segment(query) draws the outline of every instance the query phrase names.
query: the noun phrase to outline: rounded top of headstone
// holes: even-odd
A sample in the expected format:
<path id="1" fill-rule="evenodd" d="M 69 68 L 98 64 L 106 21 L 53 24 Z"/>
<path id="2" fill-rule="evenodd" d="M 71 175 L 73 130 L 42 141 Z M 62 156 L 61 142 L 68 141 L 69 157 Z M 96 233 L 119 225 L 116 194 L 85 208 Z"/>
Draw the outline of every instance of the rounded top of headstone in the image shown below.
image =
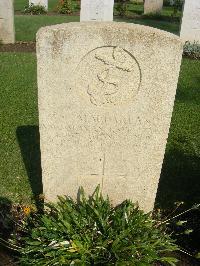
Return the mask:
<path id="1" fill-rule="evenodd" d="M 178 44 L 182 46 L 183 42 L 180 38 L 180 37 L 176 35 L 162 30 L 147 26 L 135 24 L 134 23 L 116 22 L 69 22 L 71 23 L 66 23 L 48 26 L 40 28 L 38 32 L 37 33 L 37 40 L 45 34 L 49 32 L 66 31 L 73 34 L 73 31 L 79 29 L 99 33 L 99 31 L 103 31 L 104 35 L 107 35 L 108 38 L 112 38 L 112 35 L 110 35 L 110 32 L 114 32 L 118 31 L 119 35 L 123 33 L 123 35 L 128 35 L 130 39 L 131 37 L 136 38 L 136 34 L 139 39 L 139 37 L 148 39 L 151 38 L 153 42 L 155 39 L 159 39 L 159 41 L 163 41 L 165 42 L 167 40 L 171 42 L 175 42 L 178 46 Z"/>

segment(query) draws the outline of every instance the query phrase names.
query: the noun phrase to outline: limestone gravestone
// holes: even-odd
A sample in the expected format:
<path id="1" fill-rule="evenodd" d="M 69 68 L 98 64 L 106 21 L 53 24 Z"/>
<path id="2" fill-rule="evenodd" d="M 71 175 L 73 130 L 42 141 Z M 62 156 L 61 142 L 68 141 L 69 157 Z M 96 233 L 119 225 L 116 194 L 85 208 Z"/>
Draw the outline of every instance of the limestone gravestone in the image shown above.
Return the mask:
<path id="1" fill-rule="evenodd" d="M 122 23 L 86 22 L 84 23 L 73 23 L 51 26 L 40 29 L 37 35 L 38 84 L 39 94 L 39 111 L 42 167 L 44 192 L 47 200 L 55 200 L 57 195 L 64 194 L 76 198 L 79 186 L 83 186 L 88 194 L 92 193 L 99 183 L 104 195 L 108 194 L 113 204 L 117 204 L 127 198 L 139 202 L 141 208 L 148 212 L 153 208 L 171 119 L 182 53 L 182 44 L 178 36 L 152 28 L 138 25 Z"/>
<path id="2" fill-rule="evenodd" d="M 113 14 L 114 0 L 82 0 L 81 2 L 81 6 L 80 21 L 113 21 Z"/>
<path id="3" fill-rule="evenodd" d="M 3 43 L 14 43 L 15 41 L 15 37 L 14 20 L 14 15 L 13 4 L 13 0 L 0 0 L 0 41 Z"/>
<path id="4" fill-rule="evenodd" d="M 163 0 L 145 0 L 144 5 L 144 14 L 156 13 L 160 13 L 162 11 L 163 5 Z"/>
<path id="5" fill-rule="evenodd" d="M 44 6 L 47 11 L 48 7 L 48 0 L 29 0 L 29 7 L 31 4 L 36 5 Z"/>
<path id="6" fill-rule="evenodd" d="M 200 0 L 185 0 L 184 9 L 183 13 L 181 29 L 180 36 L 184 41 L 188 41 L 193 42 L 195 41 L 200 43 Z"/>

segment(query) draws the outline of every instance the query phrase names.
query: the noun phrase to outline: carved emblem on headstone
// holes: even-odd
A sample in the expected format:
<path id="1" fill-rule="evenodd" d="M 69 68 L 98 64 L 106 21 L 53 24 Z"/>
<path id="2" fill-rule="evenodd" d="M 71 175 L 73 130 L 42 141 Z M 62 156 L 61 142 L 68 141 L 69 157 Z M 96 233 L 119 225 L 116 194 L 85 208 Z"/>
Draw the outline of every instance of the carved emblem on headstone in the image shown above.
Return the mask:
<path id="1" fill-rule="evenodd" d="M 132 101 L 138 92 L 141 78 L 141 75 L 139 65 L 135 58 L 127 51 L 122 48 L 118 47 L 109 46 L 107 47 L 103 47 L 97 48 L 88 53 L 81 61 L 79 65 L 77 70 L 78 76 L 78 86 L 82 86 L 81 92 L 86 95 L 85 96 L 89 97 L 90 101 L 93 105 L 100 106 L 106 106 L 120 104 L 127 102 Z"/>

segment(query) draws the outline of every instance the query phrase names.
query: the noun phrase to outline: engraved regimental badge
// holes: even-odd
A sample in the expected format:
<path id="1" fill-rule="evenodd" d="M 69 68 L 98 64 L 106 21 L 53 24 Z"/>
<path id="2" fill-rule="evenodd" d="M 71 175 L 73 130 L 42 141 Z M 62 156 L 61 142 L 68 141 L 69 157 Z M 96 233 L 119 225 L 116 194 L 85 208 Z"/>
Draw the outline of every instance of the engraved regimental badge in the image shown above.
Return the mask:
<path id="1" fill-rule="evenodd" d="M 141 78 L 141 74 L 139 65 L 137 61 L 132 54 L 120 47 L 107 46 L 103 47 L 97 48 L 88 53 L 81 61 L 76 71 L 78 75 L 76 85 L 81 93 L 82 96 L 87 97 L 91 103 L 96 106 L 111 106 L 125 103 L 133 101 L 135 96 L 138 92 Z"/>

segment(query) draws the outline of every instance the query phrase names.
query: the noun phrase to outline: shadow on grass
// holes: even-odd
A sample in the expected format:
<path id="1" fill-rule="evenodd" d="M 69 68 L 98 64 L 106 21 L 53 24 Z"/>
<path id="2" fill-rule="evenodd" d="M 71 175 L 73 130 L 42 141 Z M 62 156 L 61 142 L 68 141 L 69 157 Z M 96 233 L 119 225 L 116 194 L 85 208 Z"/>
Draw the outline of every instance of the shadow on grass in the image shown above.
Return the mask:
<path id="1" fill-rule="evenodd" d="M 190 207 L 196 203 L 200 203 L 200 159 L 197 155 L 191 156 L 184 153 L 178 149 L 171 149 L 166 151 L 159 183 L 156 200 L 156 205 L 162 208 L 168 208 L 173 207 L 174 202 L 184 202 L 186 207 Z"/>
<path id="2" fill-rule="evenodd" d="M 198 74 L 192 76 L 192 84 L 188 84 L 187 80 L 183 83 L 179 83 L 179 89 L 177 90 L 176 97 L 177 101 L 188 104 L 188 103 L 193 105 L 194 106 L 195 104 L 199 105 L 200 101 L 200 90 L 199 86 L 200 82 L 200 76 L 196 76 L 200 74 Z M 189 58 L 190 59 L 186 59 L 193 64 L 193 68 L 195 68 L 194 65 L 195 62 L 198 62 L 198 60 L 194 61 L 196 60 Z M 190 74 L 189 72 L 187 77 L 183 77 L 184 79 L 188 79 L 188 77 Z M 196 69 L 198 66 L 197 64 L 197 66 Z"/>
<path id="3" fill-rule="evenodd" d="M 174 148 L 169 149 L 166 151 L 161 173 L 157 194 L 155 206 L 163 209 L 167 210 L 169 217 L 172 217 L 193 206 L 200 203 L 200 158 L 197 154 L 189 155 L 181 149 L 174 142 Z M 200 233 L 199 221 L 200 217 L 200 209 L 193 209 L 193 210 L 183 215 L 176 219 L 171 221 L 170 223 L 174 221 L 175 225 L 172 229 L 177 235 L 174 236 L 180 246 L 191 253 L 199 251 L 200 247 L 200 241 L 199 243 Z M 175 202 L 185 202 L 173 215 L 172 213 L 175 208 Z M 188 222 L 182 226 L 178 227 L 175 223 L 179 220 Z M 188 229 L 194 230 L 189 235 L 182 233 Z M 191 264 L 182 264 L 185 265 L 200 265 L 198 262 Z"/>
<path id="4" fill-rule="evenodd" d="M 43 193 L 42 182 L 41 160 L 40 149 L 39 127 L 37 126 L 27 125 L 29 126 L 22 126 L 18 127 L 16 133 L 24 163 L 27 173 L 33 194 L 35 198 L 36 199 L 38 195 Z"/>

